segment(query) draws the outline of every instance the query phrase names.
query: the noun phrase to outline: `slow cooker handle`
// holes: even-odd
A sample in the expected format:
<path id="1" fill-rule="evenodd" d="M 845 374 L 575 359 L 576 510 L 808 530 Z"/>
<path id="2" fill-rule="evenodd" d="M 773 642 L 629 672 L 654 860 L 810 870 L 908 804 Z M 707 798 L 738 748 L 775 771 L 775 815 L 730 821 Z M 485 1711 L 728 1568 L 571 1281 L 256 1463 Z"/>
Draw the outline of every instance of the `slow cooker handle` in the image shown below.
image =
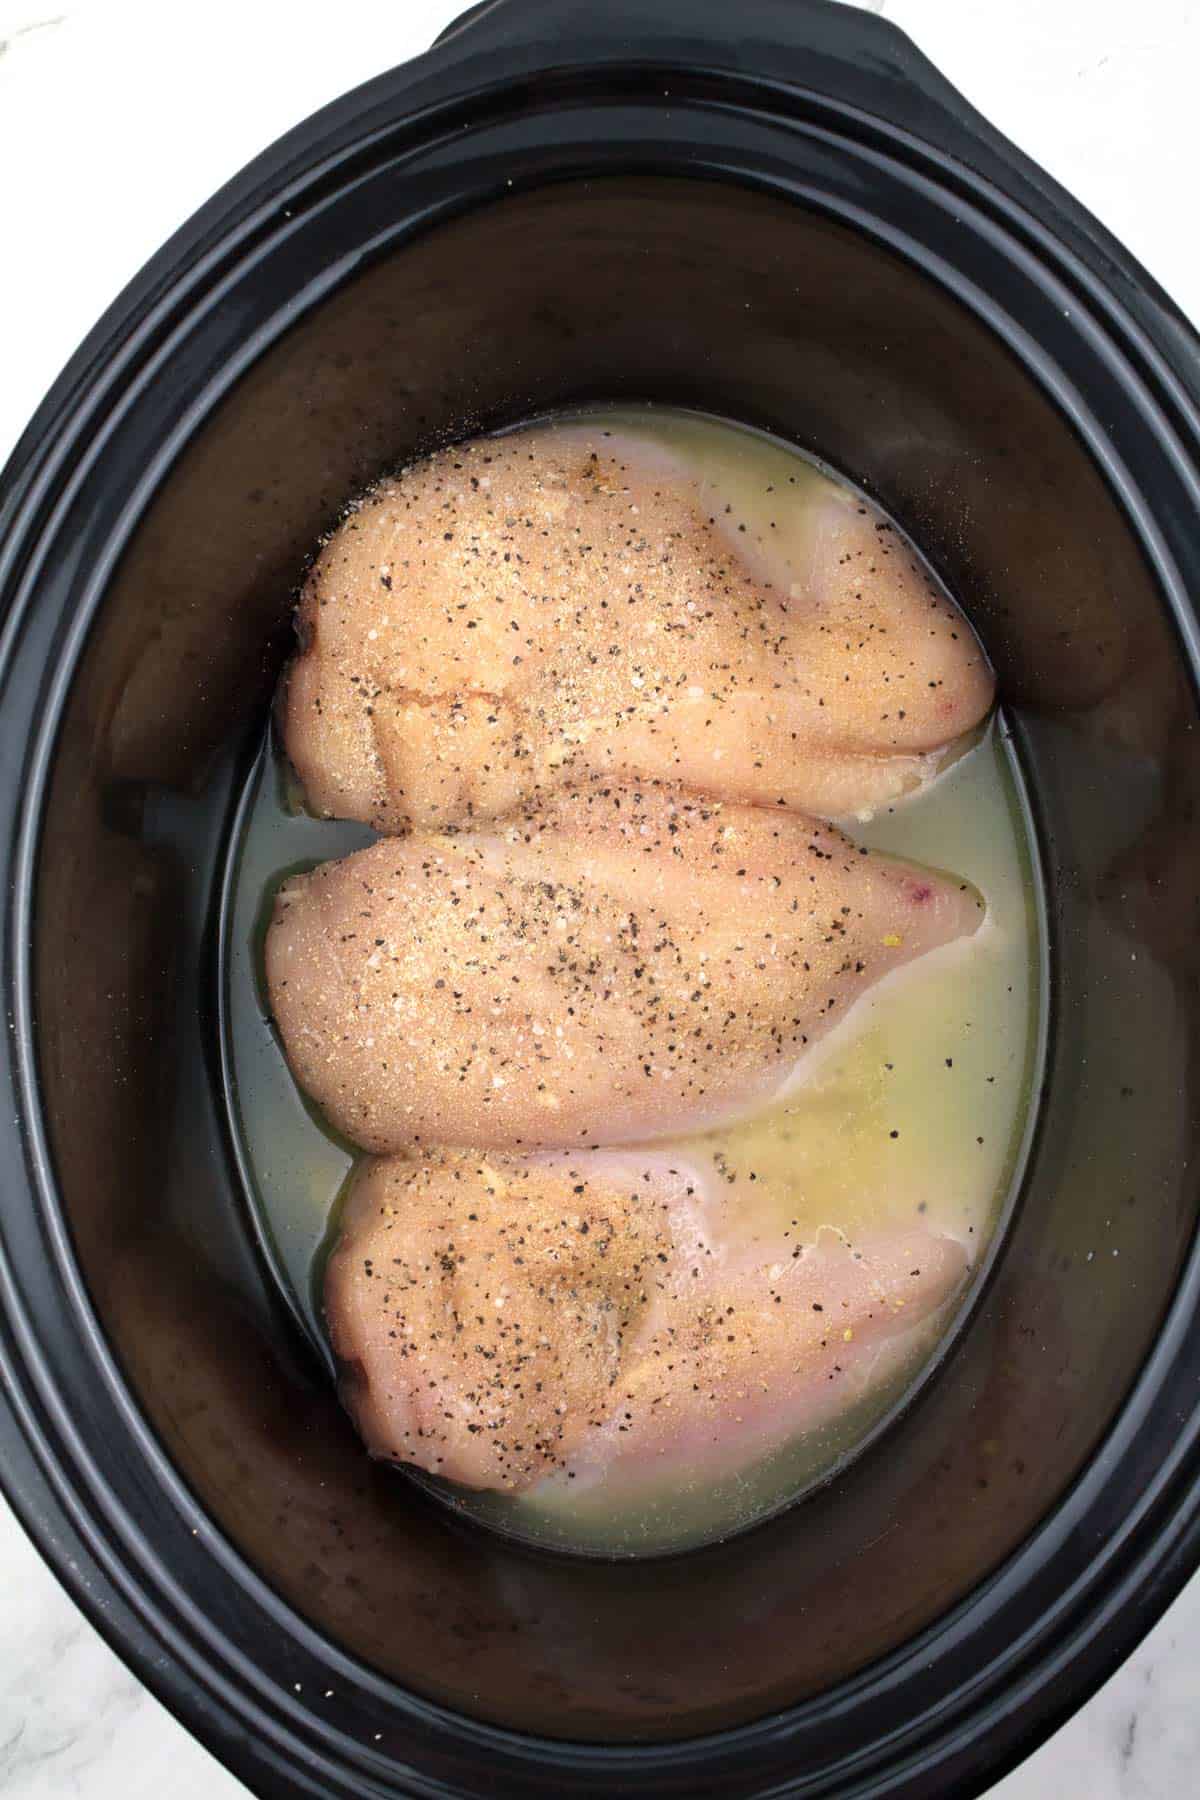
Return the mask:
<path id="1" fill-rule="evenodd" d="M 839 67 L 849 72 L 856 99 L 866 79 L 885 87 L 905 86 L 910 102 L 915 89 L 934 101 L 971 112 L 964 100 L 899 28 L 871 12 L 833 0 L 738 0 L 734 10 L 726 0 L 566 0 L 478 0 L 439 34 L 436 46 L 457 42 L 468 55 L 502 55 L 536 50 L 541 68 L 592 63 L 699 66 L 800 83 L 840 97 Z M 981 115 L 971 114 L 985 128 Z"/>
<path id="2" fill-rule="evenodd" d="M 1060 235 L 1108 286 L 1121 292 L 1127 310 L 1155 335 L 1166 338 L 1171 358 L 1195 405 L 1200 403 L 1200 343 L 1195 328 L 1134 258 L 1094 217 L 981 115 L 895 24 L 874 14 L 836 0 L 479 0 L 443 32 L 422 62 L 476 93 L 507 77 L 532 80 L 581 68 L 695 73 L 705 69 L 802 97 L 806 94 L 876 119 L 887 133 L 909 133 L 945 165 L 962 164 L 1035 214 L 1056 213 Z"/>

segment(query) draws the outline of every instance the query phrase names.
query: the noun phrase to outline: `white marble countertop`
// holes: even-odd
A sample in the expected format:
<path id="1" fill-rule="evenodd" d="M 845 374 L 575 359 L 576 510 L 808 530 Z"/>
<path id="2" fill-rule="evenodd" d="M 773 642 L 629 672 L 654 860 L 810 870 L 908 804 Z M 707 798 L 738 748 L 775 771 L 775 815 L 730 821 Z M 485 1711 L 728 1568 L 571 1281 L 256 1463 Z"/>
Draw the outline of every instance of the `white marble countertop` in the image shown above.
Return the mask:
<path id="1" fill-rule="evenodd" d="M 325 100 L 422 48 L 467 0 L 212 0 L 188 9 L 158 0 L 0 0 L 0 457 L 4 456 L 53 377 L 103 307 L 167 234 L 250 156 Z M 1072 190 L 1136 253 L 1191 316 L 1200 320 L 1200 239 L 1195 224 L 1196 72 L 1200 64 L 1200 0 L 874 0 L 873 8 L 896 20 L 986 114 Z M 0 1790 L 7 1800 L 59 1800 L 66 1796 L 232 1800 L 244 1790 L 139 1686 L 56 1584 L 0 1501 Z M 1176 1800 L 1200 1793 L 1200 1577 L 1196 1578 L 1121 1672 L 1050 1742 L 992 1791 L 991 1800 Z"/>

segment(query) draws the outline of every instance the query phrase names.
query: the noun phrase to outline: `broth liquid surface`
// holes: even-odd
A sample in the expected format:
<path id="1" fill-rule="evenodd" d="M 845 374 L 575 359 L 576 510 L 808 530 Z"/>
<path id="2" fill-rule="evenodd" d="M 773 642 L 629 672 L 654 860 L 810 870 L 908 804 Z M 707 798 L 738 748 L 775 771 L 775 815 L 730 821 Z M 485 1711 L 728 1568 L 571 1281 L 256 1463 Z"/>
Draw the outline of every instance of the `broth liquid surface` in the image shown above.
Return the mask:
<path id="1" fill-rule="evenodd" d="M 923 1223 L 966 1243 L 976 1274 L 1019 1177 L 1040 1061 L 1044 1003 L 1043 944 L 1033 837 L 1019 770 L 1000 715 L 929 790 L 868 817 L 837 821 L 860 843 L 965 877 L 983 893 L 988 915 L 975 939 L 934 953 L 879 983 L 807 1058 L 787 1100 L 739 1125 L 672 1141 L 712 1163 L 724 1185 L 730 1228 L 749 1237 L 786 1228 L 802 1243 L 827 1224 L 854 1237 L 921 1213 Z M 226 911 L 224 1049 L 244 1179 L 264 1249 L 301 1325 L 328 1358 L 319 1294 L 325 1251 L 356 1152 L 332 1133 L 294 1085 L 269 1016 L 262 972 L 262 943 L 275 891 L 285 876 L 374 842 L 369 828 L 307 817 L 287 770 L 268 740 L 244 795 Z M 679 1470 L 622 1504 L 597 1489 L 545 1488 L 527 1496 L 465 1493 L 417 1475 L 459 1509 L 499 1529 L 563 1548 L 612 1554 L 648 1554 L 725 1536 L 797 1497 L 855 1453 L 911 1388 L 951 1323 L 944 1318 L 917 1333 L 868 1398 L 735 1476 L 692 1482 Z M 745 521 L 750 545 L 768 540 L 778 554 L 785 496 L 829 478 L 796 450 L 743 428 L 691 415 L 608 410 L 587 420 L 645 434 L 692 463 Z"/>

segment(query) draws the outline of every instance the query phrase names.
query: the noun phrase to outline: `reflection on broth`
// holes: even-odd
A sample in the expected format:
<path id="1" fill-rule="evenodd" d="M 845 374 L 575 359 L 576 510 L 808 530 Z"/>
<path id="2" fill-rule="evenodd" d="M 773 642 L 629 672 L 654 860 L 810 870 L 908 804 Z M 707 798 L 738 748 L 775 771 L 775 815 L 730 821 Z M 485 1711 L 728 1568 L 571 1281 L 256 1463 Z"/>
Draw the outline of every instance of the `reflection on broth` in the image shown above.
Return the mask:
<path id="1" fill-rule="evenodd" d="M 813 1245 L 829 1234 L 855 1244 L 910 1226 L 955 1239 L 977 1269 L 1019 1171 L 1038 1054 L 1041 946 L 1029 823 L 1002 720 L 993 720 L 936 782 L 912 796 L 837 822 L 862 845 L 946 872 L 978 889 L 988 909 L 980 930 L 886 976 L 806 1055 L 784 1095 L 746 1121 L 672 1140 L 668 1149 L 717 1195 L 726 1240 L 749 1251 L 782 1240 Z M 261 967 L 262 940 L 274 895 L 285 875 L 347 854 L 374 841 L 369 828 L 307 817 L 275 752 L 267 746 L 247 787 L 227 929 L 226 1043 L 251 1202 L 278 1277 L 311 1338 L 329 1354 L 319 1293 L 332 1220 L 356 1153 L 331 1133 L 295 1086 L 269 1021 Z M 953 1319 L 944 1306 L 928 1319 L 878 1344 L 835 1407 L 812 1410 L 810 1428 L 732 1470 L 674 1453 L 624 1484 L 553 1476 L 517 1495 L 435 1485 L 454 1506 L 495 1527 L 555 1546 L 615 1554 L 645 1554 L 722 1536 L 787 1503 L 855 1452 L 908 1390 Z M 606 414 L 602 423 L 641 433 L 702 469 L 705 481 L 745 523 L 749 553 L 768 541 L 778 555 L 780 490 L 825 479 L 794 451 L 739 428 L 657 412 Z M 662 1156 L 662 1142 L 626 1148 L 630 1158 Z"/>

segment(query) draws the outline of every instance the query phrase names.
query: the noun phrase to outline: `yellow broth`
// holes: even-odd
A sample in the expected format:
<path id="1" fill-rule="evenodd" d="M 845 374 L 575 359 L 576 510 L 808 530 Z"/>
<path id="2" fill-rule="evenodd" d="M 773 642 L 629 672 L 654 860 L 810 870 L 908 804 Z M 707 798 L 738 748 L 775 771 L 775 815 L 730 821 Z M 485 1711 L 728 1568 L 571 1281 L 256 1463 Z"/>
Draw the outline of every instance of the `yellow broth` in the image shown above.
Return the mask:
<path id="1" fill-rule="evenodd" d="M 805 1060 L 786 1099 L 742 1124 L 677 1141 L 691 1156 L 711 1161 L 738 1237 L 788 1230 L 795 1241 L 809 1242 L 823 1225 L 856 1237 L 913 1217 L 966 1243 L 977 1271 L 1020 1171 L 1039 1056 L 1043 949 L 1031 830 L 1018 772 L 1001 717 L 996 718 L 930 789 L 873 815 L 838 822 L 861 842 L 967 878 L 986 899 L 986 921 L 974 940 L 936 952 L 879 984 Z M 284 875 L 371 842 L 367 828 L 312 819 L 304 813 L 285 769 L 268 743 L 246 794 L 227 924 L 225 1038 L 249 1197 L 275 1273 L 314 1342 L 325 1344 L 319 1293 L 324 1250 L 355 1152 L 330 1133 L 294 1085 L 269 1019 L 261 970 L 261 943 L 273 895 Z M 630 1491 L 607 1482 L 581 1490 L 551 1481 L 527 1495 L 471 1494 L 429 1481 L 450 1503 L 489 1525 L 558 1547 L 612 1554 L 646 1554 L 718 1538 L 774 1510 L 828 1475 L 862 1446 L 918 1378 L 953 1320 L 918 1327 L 880 1358 L 867 1398 L 749 1468 L 716 1481 L 674 1463 L 655 1484 Z M 587 415 L 590 422 L 647 436 L 700 471 L 705 487 L 744 524 L 748 555 L 767 545 L 773 557 L 801 556 L 804 501 L 831 477 L 792 448 L 739 427 L 701 417 L 647 409 Z"/>

